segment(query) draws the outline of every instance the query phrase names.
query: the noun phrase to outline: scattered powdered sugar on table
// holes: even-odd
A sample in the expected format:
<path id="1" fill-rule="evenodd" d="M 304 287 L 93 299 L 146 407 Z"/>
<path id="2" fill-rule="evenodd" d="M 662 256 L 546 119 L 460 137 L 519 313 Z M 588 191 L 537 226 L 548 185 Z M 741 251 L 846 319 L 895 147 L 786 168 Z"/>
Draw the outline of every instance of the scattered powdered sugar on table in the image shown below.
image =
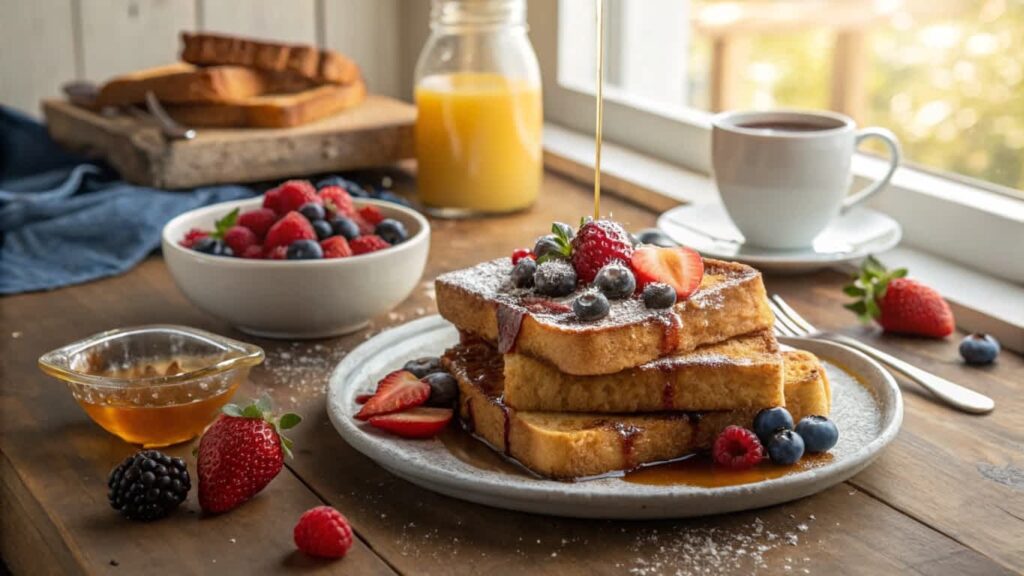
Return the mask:
<path id="1" fill-rule="evenodd" d="M 272 389 L 283 396 L 285 390 L 288 401 L 293 405 L 297 405 L 302 399 L 325 395 L 331 373 L 347 352 L 341 345 L 326 345 L 322 343 L 293 342 L 287 345 L 268 349 L 262 368 L 269 377 L 264 381 L 265 386 Z"/>

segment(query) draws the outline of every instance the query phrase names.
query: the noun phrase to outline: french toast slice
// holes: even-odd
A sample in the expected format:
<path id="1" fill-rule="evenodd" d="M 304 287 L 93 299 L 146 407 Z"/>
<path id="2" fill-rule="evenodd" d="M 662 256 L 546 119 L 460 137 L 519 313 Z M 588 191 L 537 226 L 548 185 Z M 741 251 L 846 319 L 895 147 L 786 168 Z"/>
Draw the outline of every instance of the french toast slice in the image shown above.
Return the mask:
<path id="1" fill-rule="evenodd" d="M 438 309 L 441 315 L 457 327 L 496 344 L 502 352 L 516 351 L 548 362 L 564 373 L 576 375 L 611 374 L 649 362 L 664 355 L 692 350 L 702 345 L 720 342 L 736 336 L 770 328 L 773 322 L 760 272 L 744 264 L 705 259 L 705 272 L 699 290 L 667 311 L 647 309 L 639 298 L 612 301 L 609 314 L 596 322 L 581 322 L 571 311 L 572 295 L 560 298 L 539 298 L 530 290 L 517 289 L 510 283 L 511 259 L 501 258 L 439 276 L 435 282 Z"/>
<path id="2" fill-rule="evenodd" d="M 697 451 L 709 449 L 717 435 L 728 425 L 750 426 L 759 408 L 704 412 L 671 412 L 651 414 L 605 414 L 520 411 L 509 407 L 503 402 L 504 372 L 502 355 L 483 341 L 467 341 L 448 350 L 442 358 L 442 363 L 457 379 L 460 391 L 459 414 L 464 425 L 480 439 L 539 475 L 564 479 L 585 477 L 632 469 L 644 464 L 674 459 Z M 783 353 L 786 400 L 795 399 L 788 407 L 795 419 L 812 414 L 828 415 L 831 394 L 824 369 L 812 354 L 800 351 Z"/>
<path id="3" fill-rule="evenodd" d="M 579 376 L 562 373 L 547 362 L 518 352 L 504 355 L 504 403 L 517 410 L 571 412 L 628 413 L 640 412 L 725 410 L 785 405 L 782 355 L 771 331 L 763 331 L 733 338 L 724 342 L 703 346 L 693 351 L 669 355 L 633 368 L 607 375 Z"/>

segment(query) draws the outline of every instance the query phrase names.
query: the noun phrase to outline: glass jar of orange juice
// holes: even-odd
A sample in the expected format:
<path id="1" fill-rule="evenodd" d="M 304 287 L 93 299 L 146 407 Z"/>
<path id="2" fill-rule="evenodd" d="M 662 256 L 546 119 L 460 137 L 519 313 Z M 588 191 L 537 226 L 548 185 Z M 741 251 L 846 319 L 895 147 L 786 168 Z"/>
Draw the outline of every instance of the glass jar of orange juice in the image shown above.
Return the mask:
<path id="1" fill-rule="evenodd" d="M 542 104 L 540 72 L 537 59 L 527 35 L 526 0 L 432 0 L 431 35 L 421 53 L 416 68 L 415 93 L 418 115 L 415 129 L 419 198 L 430 211 L 440 216 L 455 217 L 511 212 L 529 207 L 537 197 L 542 175 Z"/>

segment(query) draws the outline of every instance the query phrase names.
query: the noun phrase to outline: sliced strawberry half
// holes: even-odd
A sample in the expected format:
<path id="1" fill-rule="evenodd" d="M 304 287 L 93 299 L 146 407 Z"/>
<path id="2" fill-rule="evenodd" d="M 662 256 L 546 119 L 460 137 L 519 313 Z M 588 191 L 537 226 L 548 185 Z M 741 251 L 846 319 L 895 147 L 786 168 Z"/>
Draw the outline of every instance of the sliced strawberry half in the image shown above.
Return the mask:
<path id="1" fill-rule="evenodd" d="M 448 408 L 417 407 L 413 409 L 397 413 L 375 416 L 369 419 L 369 423 L 373 426 L 406 438 L 426 438 L 434 436 L 444 429 L 453 418 L 453 410 Z"/>
<path id="2" fill-rule="evenodd" d="M 411 372 L 403 370 L 398 370 L 387 375 L 378 385 L 376 393 L 367 401 L 356 415 L 358 419 L 365 420 L 371 417 L 401 411 L 418 406 L 426 401 L 430 394 L 430 385 L 421 381 Z"/>
<path id="3" fill-rule="evenodd" d="M 701 256 L 694 250 L 684 247 L 667 247 L 644 246 L 637 249 L 632 255 L 631 264 L 637 283 L 637 290 L 641 292 L 648 283 L 659 282 L 672 286 L 676 291 L 678 300 L 686 299 L 700 286 L 704 273 L 704 265 Z"/>

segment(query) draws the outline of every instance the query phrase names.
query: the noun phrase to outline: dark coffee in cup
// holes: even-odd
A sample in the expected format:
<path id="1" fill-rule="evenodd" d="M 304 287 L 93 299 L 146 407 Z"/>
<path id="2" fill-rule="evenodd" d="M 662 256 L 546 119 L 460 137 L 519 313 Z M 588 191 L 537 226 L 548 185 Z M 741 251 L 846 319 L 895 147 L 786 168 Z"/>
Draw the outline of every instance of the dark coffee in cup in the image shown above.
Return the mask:
<path id="1" fill-rule="evenodd" d="M 765 130 L 789 132 L 805 132 L 827 130 L 838 128 L 838 125 L 832 125 L 796 122 L 772 122 L 754 122 L 739 124 L 738 127 L 755 130 Z"/>

